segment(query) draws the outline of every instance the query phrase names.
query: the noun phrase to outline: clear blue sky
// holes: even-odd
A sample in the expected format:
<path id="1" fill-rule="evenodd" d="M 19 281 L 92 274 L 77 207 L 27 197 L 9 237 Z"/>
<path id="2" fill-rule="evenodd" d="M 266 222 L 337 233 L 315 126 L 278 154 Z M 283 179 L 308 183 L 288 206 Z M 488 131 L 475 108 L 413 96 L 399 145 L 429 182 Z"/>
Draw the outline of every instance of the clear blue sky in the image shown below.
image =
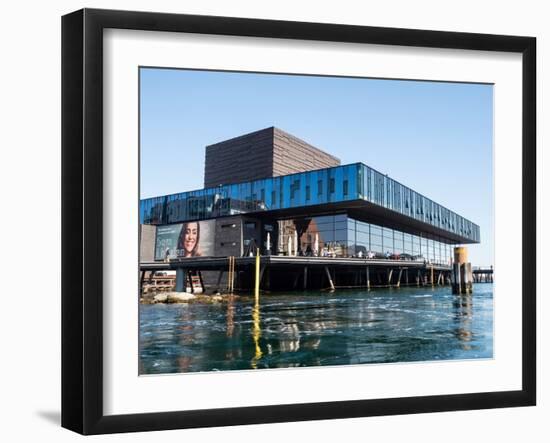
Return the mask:
<path id="1" fill-rule="evenodd" d="M 470 245 L 470 259 L 475 266 L 493 264 L 493 175 L 492 154 L 493 132 L 493 87 L 489 85 L 367 79 L 217 72 L 142 68 L 140 89 L 141 109 L 141 198 L 203 188 L 204 146 L 270 126 L 276 126 L 340 158 L 343 164 L 361 161 L 480 225 L 482 240 L 480 245 Z"/>

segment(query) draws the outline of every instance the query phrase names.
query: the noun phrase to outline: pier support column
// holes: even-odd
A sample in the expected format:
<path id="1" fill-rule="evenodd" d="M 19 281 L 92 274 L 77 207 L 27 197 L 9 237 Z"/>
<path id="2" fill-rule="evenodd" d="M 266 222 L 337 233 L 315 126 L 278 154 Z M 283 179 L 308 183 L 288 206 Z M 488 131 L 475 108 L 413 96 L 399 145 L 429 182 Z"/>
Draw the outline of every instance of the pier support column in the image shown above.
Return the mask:
<path id="1" fill-rule="evenodd" d="M 266 276 L 265 289 L 269 291 L 271 288 L 271 268 L 268 268 L 266 265 L 267 270 L 266 268 L 267 275 Z"/>
<path id="2" fill-rule="evenodd" d="M 143 292 L 143 288 L 144 284 L 145 276 L 146 271 L 140 271 L 140 283 L 139 290 L 141 294 Z"/>
<path id="3" fill-rule="evenodd" d="M 195 290 L 193 282 L 193 275 L 189 271 L 185 271 L 185 274 L 187 278 L 186 280 L 189 285 L 190 289 L 191 289 L 191 293 L 195 294 Z"/>
<path id="4" fill-rule="evenodd" d="M 327 266 L 324 267 L 326 275 L 328 279 L 331 290 L 334 290 L 335 288 L 330 272 Z"/>
<path id="5" fill-rule="evenodd" d="M 404 269 L 400 268 L 397 281 L 397 285 L 395 285 L 399 288 L 400 287 L 401 279 L 403 270 Z"/>
<path id="6" fill-rule="evenodd" d="M 366 279 L 367 289 L 370 290 L 370 271 L 368 265 L 366 268 Z"/>
<path id="7" fill-rule="evenodd" d="M 303 290 L 305 290 L 307 289 L 308 277 L 308 267 L 306 266 L 304 267 L 303 280 Z"/>
<path id="8" fill-rule="evenodd" d="M 215 292 L 218 293 L 220 292 L 220 286 L 222 278 L 224 271 L 222 270 L 220 270 L 218 274 L 217 283 L 216 282 Z"/>
<path id="9" fill-rule="evenodd" d="M 204 280 L 203 280 L 201 271 L 199 269 L 198 274 L 199 280 L 201 288 L 201 293 L 204 294 L 205 294 L 206 290 L 204 283 Z"/>
<path id="10" fill-rule="evenodd" d="M 261 287 L 263 280 L 264 274 L 266 270 L 267 265 L 263 265 L 260 270 L 259 283 L 260 287 Z"/>
<path id="11" fill-rule="evenodd" d="M 175 291 L 178 292 L 185 292 L 186 290 L 186 273 L 187 275 L 186 269 L 182 268 L 177 268 L 176 271 L 176 284 Z"/>
<path id="12" fill-rule="evenodd" d="M 298 283 L 300 276 L 300 272 L 296 272 L 293 284 L 293 288 L 294 290 L 297 289 Z"/>
<path id="13" fill-rule="evenodd" d="M 393 269 L 388 269 L 388 277 L 387 282 L 388 286 L 391 286 L 391 282 L 393 271 Z"/>

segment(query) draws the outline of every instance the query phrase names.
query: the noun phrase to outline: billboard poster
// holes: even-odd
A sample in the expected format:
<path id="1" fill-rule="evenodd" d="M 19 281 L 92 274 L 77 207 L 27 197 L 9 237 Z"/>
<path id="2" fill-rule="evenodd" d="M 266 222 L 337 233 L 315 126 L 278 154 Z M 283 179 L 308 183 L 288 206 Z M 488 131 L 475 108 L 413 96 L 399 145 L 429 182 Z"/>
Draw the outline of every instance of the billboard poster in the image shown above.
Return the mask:
<path id="1" fill-rule="evenodd" d="M 179 258 L 202 256 L 214 256 L 214 244 L 215 220 L 209 220 L 207 221 L 192 221 L 184 223 L 170 225 L 158 226 L 157 230 L 155 248 L 155 260 L 163 260 Z"/>

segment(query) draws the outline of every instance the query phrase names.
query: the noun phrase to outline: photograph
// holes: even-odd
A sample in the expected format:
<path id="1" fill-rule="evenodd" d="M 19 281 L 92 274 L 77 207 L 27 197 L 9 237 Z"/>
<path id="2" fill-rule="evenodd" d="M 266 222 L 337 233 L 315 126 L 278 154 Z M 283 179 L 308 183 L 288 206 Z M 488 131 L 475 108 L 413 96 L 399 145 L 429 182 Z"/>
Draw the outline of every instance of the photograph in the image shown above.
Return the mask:
<path id="1" fill-rule="evenodd" d="M 408 438 L 412 428 L 426 440 L 428 427 L 438 439 L 461 417 L 480 418 L 471 429 L 515 436 L 500 425 L 526 415 L 533 436 L 540 413 L 528 413 L 538 404 L 537 299 L 541 278 L 538 261 L 540 221 L 537 152 L 537 36 L 524 26 L 495 25 L 491 8 L 475 26 L 423 21 L 394 23 L 369 16 L 357 22 L 297 11 L 295 3 L 287 15 L 255 16 L 252 10 L 169 12 L 83 8 L 61 16 L 61 327 L 61 426 L 83 435 L 285 423 L 310 422 L 321 436 L 344 418 L 380 427 L 372 435 L 387 438 L 389 429 L 401 432 L 395 439 Z M 339 427 L 329 440 L 350 432 Z M 407 422 L 407 426 L 385 426 L 392 421 Z"/>
<path id="2" fill-rule="evenodd" d="M 370 364 L 407 364 L 451 360 L 493 359 L 494 327 L 494 109 L 494 84 L 458 82 L 216 70 L 139 66 L 139 261 L 136 276 L 139 280 L 139 352 L 139 376 L 205 372 L 271 370 Z"/>

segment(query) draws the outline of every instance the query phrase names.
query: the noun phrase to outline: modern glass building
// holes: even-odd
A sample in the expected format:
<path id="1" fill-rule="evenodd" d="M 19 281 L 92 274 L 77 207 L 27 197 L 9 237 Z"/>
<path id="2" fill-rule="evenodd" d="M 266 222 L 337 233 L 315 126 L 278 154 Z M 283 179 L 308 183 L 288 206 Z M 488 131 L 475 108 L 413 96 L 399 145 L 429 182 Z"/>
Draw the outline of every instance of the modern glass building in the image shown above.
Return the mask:
<path id="1" fill-rule="evenodd" d="M 293 248 L 298 255 L 325 254 L 340 256 L 365 256 L 369 253 L 387 257 L 391 256 L 414 257 L 435 263 L 450 264 L 453 245 L 480 242 L 480 231 L 478 225 L 362 163 L 345 165 L 232 184 L 146 199 L 140 202 L 141 224 L 162 225 L 246 215 L 249 235 L 242 235 L 244 249 L 252 241 L 275 254 L 291 254 Z M 289 245 L 288 237 L 298 239 L 295 246 Z"/>

